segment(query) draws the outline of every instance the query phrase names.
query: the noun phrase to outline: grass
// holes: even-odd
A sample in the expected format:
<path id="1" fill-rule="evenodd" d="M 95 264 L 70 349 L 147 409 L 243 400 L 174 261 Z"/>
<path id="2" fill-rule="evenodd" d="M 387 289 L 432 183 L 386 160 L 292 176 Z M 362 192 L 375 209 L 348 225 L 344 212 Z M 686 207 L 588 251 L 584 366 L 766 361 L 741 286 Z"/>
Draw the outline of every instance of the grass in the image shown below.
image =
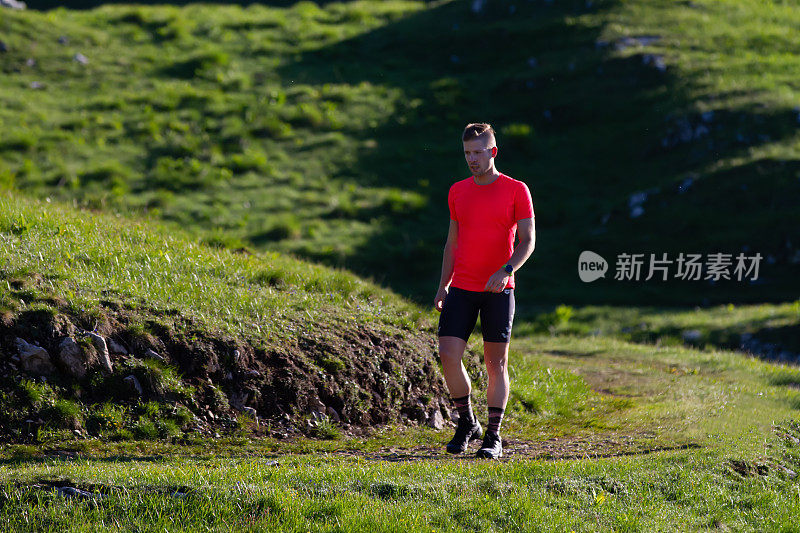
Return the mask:
<path id="1" fill-rule="evenodd" d="M 0 287 L 7 305 L 21 309 L 62 297 L 66 307 L 90 316 L 102 299 L 130 302 L 160 310 L 172 310 L 209 327 L 244 335 L 254 332 L 274 342 L 293 333 L 317 317 L 328 316 L 344 322 L 411 326 L 418 311 L 387 291 L 344 271 L 318 266 L 275 253 L 259 255 L 242 254 L 199 244 L 188 234 L 140 220 L 127 223 L 112 216 L 77 210 L 57 203 L 33 200 L 6 193 L 0 200 L 0 224 L 4 281 Z"/>
<path id="2" fill-rule="evenodd" d="M 4 75 L 0 85 L 0 182 L 34 196 L 61 199 L 110 211 L 148 213 L 225 246 L 288 252 L 365 274 L 422 303 L 436 282 L 445 230 L 442 214 L 448 185 L 465 174 L 457 136 L 466 121 L 485 118 L 497 126 L 501 149 L 498 168 L 529 183 L 534 196 L 540 237 L 533 260 L 520 274 L 520 294 L 530 300 L 574 304 L 690 305 L 787 300 L 797 259 L 797 162 L 795 56 L 785 53 L 796 45 L 797 13 L 789 5 L 752 0 L 702 1 L 686 5 L 667 1 L 523 2 L 492 0 L 479 16 L 464 2 L 389 1 L 259 6 L 105 6 L 89 11 L 6 12 L 0 24 L 9 51 L 0 57 Z M 759 252 L 765 257 L 760 284 L 667 282 L 625 283 L 607 279 L 583 285 L 574 274 L 575 258 L 586 248 L 611 258 L 620 253 Z M 643 216 L 630 217 L 629 198 L 644 191 Z M 483 31 L 499 37 L 473 47 L 473 36 Z M 73 60 L 76 52 L 90 58 L 85 66 Z M 663 73 L 649 57 L 662 56 Z M 469 116 L 469 109 L 482 109 L 480 117 Z M 623 40 L 656 35 L 649 41 Z"/>
<path id="3" fill-rule="evenodd" d="M 441 451 L 448 434 L 424 428 L 385 428 L 361 437 L 337 440 L 199 439 L 180 446 L 156 441 L 105 442 L 94 439 L 45 445 L 34 450 L 18 445 L 4 449 L 0 477 L 4 482 L 1 521 L 9 531 L 59 527 L 74 531 L 150 528 L 173 530 L 235 529 L 326 530 L 493 530 L 636 531 L 713 529 L 795 531 L 800 494 L 788 471 L 800 468 L 797 391 L 786 384 L 800 379 L 796 368 L 772 365 L 729 352 L 707 352 L 689 348 L 655 349 L 612 339 L 599 342 L 568 336 L 519 338 L 512 356 L 512 398 L 504 430 L 510 461 L 486 462 L 447 456 Z M 549 391 L 537 412 L 519 408 L 531 388 Z M 69 499 L 53 490 L 68 485 L 97 495 L 89 499 Z M 589 407 L 591 424 L 574 424 L 571 415 L 589 396 Z M 609 440 L 611 434 L 638 438 Z M 537 388 L 531 380 L 551 380 Z M 533 448 L 517 456 L 526 444 Z"/>
<path id="4" fill-rule="evenodd" d="M 273 6 L 106 6 L 92 11 L 2 12 L 0 27 L 8 51 L 0 55 L 0 188 L 0 280 L 0 317 L 4 333 L 43 341 L 68 324 L 138 339 L 180 339 L 180 345 L 226 344 L 202 355 L 221 368 L 206 375 L 169 353 L 164 363 L 137 353 L 114 361 L 116 374 L 80 381 L 22 376 L 4 349 L 0 423 L 9 438 L 0 451 L 0 522 L 5 530 L 498 530 L 629 531 L 674 530 L 798 531 L 800 449 L 798 367 L 767 362 L 742 352 L 769 345 L 798 352 L 796 288 L 798 171 L 794 74 L 797 12 L 786 3 L 707 1 L 491 2 L 480 16 L 465 3 L 390 1 Z M 436 282 L 443 234 L 437 234 L 447 186 L 462 173 L 457 137 L 463 123 L 478 118 L 496 123 L 503 152 L 500 168 L 532 185 L 539 223 L 539 249 L 520 277 L 519 310 L 510 360 L 512 387 L 504 428 L 508 460 L 488 463 L 443 454 L 451 430 L 425 427 L 418 415 L 446 399 L 430 353 L 435 317 L 425 294 Z M 584 248 L 610 258 L 621 252 L 760 252 L 766 257 L 760 284 L 577 282 L 574 261 Z M 291 347 L 304 375 L 336 377 L 298 393 L 291 423 L 231 414 L 205 432 L 191 429 L 200 413 L 230 411 L 233 340 L 242 340 L 267 362 Z M 341 424 L 311 416 L 298 404 L 335 383 L 356 384 L 338 391 L 344 406 L 366 413 L 365 393 L 390 403 L 391 423 Z M 153 396 L 132 401 L 111 397 L 129 373 Z M 468 368 L 478 392 L 485 389 L 480 340 L 472 340 Z M 417 384 L 411 407 L 393 405 L 421 371 L 431 379 Z M 370 275 L 374 280 L 296 259 L 286 252 Z M 645 190 L 644 215 L 630 216 L 629 198 Z M 72 500 L 53 488 L 67 485 L 96 495 Z M 499 37 L 476 48 L 477 28 Z M 464 109 L 488 109 L 485 117 L 465 117 Z M 476 410 L 485 421 L 485 399 L 476 393 Z M 125 309 L 124 325 L 111 320 L 118 309 Z M 308 435 L 282 432 L 306 424 Z M 415 304 L 373 281 L 389 284 Z M 646 43 L 623 39 L 657 35 Z M 255 390 L 274 390 L 279 378 Z"/>
<path id="5" fill-rule="evenodd" d="M 297 419 L 310 414 L 311 391 L 316 391 L 350 423 L 370 416 L 395 417 L 412 396 L 442 385 L 430 360 L 432 315 L 389 291 L 346 272 L 294 259 L 274 252 L 254 254 L 198 243 L 191 234 L 147 220 L 79 210 L 55 201 L 39 201 L 6 192 L 0 196 L 0 298 L 4 338 L 0 433 L 9 438 L 30 438 L 41 442 L 62 439 L 76 431 L 114 439 L 182 437 L 203 416 L 221 432 L 242 429 L 233 409 L 248 401 L 265 418 L 288 414 Z M 91 361 L 97 351 L 83 329 L 127 345 L 127 355 L 114 354 L 112 373 L 90 368 L 77 378 L 64 371 L 58 357 L 63 336 L 73 337 L 79 350 Z M 45 382 L 36 374 L 26 376 L 14 361 L 16 336 L 46 348 L 58 371 Z M 382 414 L 371 411 L 374 397 L 363 389 L 375 381 L 382 389 L 381 401 L 392 408 Z M 322 426 L 314 431 L 331 439 L 338 435 L 336 427 Z M 418 384 L 414 392 L 397 384 L 410 380 Z M 155 401 L 162 407 L 149 413 L 148 401 Z"/>
<path id="6" fill-rule="evenodd" d="M 583 531 L 699 530 L 723 527 L 739 530 L 761 529 L 793 531 L 798 499 L 794 483 L 777 474 L 741 477 L 711 456 L 679 453 L 657 457 L 559 463 L 521 462 L 504 465 L 469 463 L 419 463 L 387 465 L 360 460 L 330 460 L 315 458 L 287 458 L 275 464 L 265 460 L 178 459 L 168 462 L 89 463 L 56 461 L 15 467 L 21 478 L 32 484 L 39 478 L 68 477 L 107 487 L 103 498 L 93 501 L 70 501 L 49 491 L 6 485 L 4 496 L 4 514 L 11 531 L 34 527 L 64 527 L 74 531 L 95 529 L 90 524 L 111 529 L 143 528 L 204 530 L 219 528 L 243 530 L 274 528 L 289 531 L 301 530 L 456 531 L 516 529 L 526 531 L 546 530 Z"/>

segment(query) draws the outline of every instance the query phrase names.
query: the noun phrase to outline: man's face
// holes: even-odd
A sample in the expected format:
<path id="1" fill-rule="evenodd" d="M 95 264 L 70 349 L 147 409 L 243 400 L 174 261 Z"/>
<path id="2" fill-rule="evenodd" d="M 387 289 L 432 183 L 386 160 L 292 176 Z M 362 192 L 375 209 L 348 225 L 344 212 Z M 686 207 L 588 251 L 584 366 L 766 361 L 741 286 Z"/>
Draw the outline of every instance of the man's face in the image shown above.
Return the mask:
<path id="1" fill-rule="evenodd" d="M 477 176 L 483 175 L 490 171 L 493 158 L 496 154 L 496 149 L 493 140 L 489 137 L 469 140 L 463 142 L 465 158 L 468 165 L 472 173 Z"/>

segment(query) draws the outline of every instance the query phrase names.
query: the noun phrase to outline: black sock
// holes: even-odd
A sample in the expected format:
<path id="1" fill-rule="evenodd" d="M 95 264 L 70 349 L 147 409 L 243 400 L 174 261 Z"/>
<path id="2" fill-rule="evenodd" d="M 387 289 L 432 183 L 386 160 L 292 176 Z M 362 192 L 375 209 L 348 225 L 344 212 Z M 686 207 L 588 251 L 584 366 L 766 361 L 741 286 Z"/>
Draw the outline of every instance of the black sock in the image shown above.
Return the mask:
<path id="1" fill-rule="evenodd" d="M 471 404 L 471 400 L 470 395 L 465 395 L 467 396 L 452 399 L 459 414 L 459 418 L 464 417 L 470 420 L 474 420 Z"/>
<path id="2" fill-rule="evenodd" d="M 499 431 L 501 423 L 504 413 L 504 408 L 493 407 L 489 407 L 488 412 L 489 422 L 487 428 L 487 432 L 492 432 L 499 435 Z"/>

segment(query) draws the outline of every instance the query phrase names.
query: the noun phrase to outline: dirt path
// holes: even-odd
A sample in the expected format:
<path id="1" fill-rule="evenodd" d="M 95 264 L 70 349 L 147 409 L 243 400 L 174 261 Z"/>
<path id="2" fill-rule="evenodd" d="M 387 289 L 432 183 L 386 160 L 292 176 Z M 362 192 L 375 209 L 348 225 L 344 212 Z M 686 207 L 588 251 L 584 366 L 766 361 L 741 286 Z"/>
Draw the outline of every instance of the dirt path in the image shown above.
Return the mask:
<path id="1" fill-rule="evenodd" d="M 624 435 L 605 436 L 601 435 L 589 437 L 558 437 L 538 442 L 509 439 L 504 439 L 504 455 L 500 461 L 533 460 L 554 460 L 611 457 L 646 454 L 655 452 L 695 448 L 700 448 L 699 444 L 691 442 L 678 443 L 653 440 L 649 443 L 639 435 L 628 436 Z M 389 448 L 383 451 L 374 452 L 352 451 L 333 452 L 329 455 L 348 457 L 360 457 L 372 460 L 393 462 L 429 460 L 476 460 L 475 455 L 480 443 L 475 441 L 463 455 L 455 456 L 446 453 L 444 446 L 422 446 L 410 448 Z"/>

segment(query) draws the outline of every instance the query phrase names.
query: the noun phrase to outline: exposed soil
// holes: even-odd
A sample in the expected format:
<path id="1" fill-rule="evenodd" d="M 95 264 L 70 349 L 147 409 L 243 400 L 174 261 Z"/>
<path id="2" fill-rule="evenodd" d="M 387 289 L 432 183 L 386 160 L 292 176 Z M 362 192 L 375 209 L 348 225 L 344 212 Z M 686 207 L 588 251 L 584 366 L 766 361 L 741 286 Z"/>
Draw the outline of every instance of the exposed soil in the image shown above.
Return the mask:
<path id="1" fill-rule="evenodd" d="M 622 435 L 618 434 L 608 435 L 557 437 L 538 442 L 503 438 L 503 457 L 498 460 L 502 462 L 521 460 L 556 460 L 613 457 L 645 454 L 657 452 L 701 447 L 693 442 L 678 443 L 667 443 L 655 440 L 651 436 L 644 434 Z M 480 446 L 480 441 L 473 442 L 465 453 L 456 456 L 446 453 L 444 444 L 451 435 L 447 434 L 441 446 L 421 446 L 407 449 L 393 448 L 379 452 L 340 452 L 335 455 L 364 457 L 368 459 L 388 461 L 455 460 L 485 461 L 485 459 L 476 459 L 475 454 Z"/>
<path id="2" fill-rule="evenodd" d="M 73 400 L 85 405 L 111 401 L 132 404 L 140 400 L 181 403 L 195 415 L 190 429 L 211 435 L 235 425 L 237 415 L 245 408 L 253 408 L 262 422 L 250 428 L 255 434 L 285 437 L 298 432 L 314 432 L 315 426 L 326 420 L 342 423 L 342 427 L 379 425 L 390 422 L 425 422 L 439 409 L 445 421 L 449 419 L 448 395 L 438 367 L 433 334 L 394 329 L 387 333 L 368 325 L 343 325 L 334 323 L 315 323 L 312 331 L 300 332 L 292 341 L 270 346 L 265 339 L 236 338 L 198 326 L 176 312 L 160 310 L 108 300 L 101 301 L 100 313 L 82 314 L 67 307 L 66 301 L 46 300 L 54 312 L 25 310 L 16 314 L 4 312 L 0 325 L 0 380 L 42 379 L 24 373 L 19 362 L 14 339 L 18 337 L 47 349 L 58 373 L 44 378 Z M 56 356 L 59 343 L 66 337 L 79 338 L 89 330 L 115 342 L 129 353 L 110 353 L 115 373 L 109 376 L 94 368 L 83 380 L 71 377 Z M 124 390 L 123 380 L 132 360 L 144 360 L 158 357 L 166 367 L 174 368 L 184 383 L 195 388 L 193 398 L 178 397 L 163 386 L 143 380 L 141 395 Z M 47 423 L 30 410 L 16 417 L 0 416 L 0 437 L 8 439 L 31 434 L 31 425 Z M 81 343 L 82 350 L 93 350 L 91 343 Z M 131 325 L 144 322 L 144 328 Z M 106 386 L 95 386 L 101 380 Z"/>

